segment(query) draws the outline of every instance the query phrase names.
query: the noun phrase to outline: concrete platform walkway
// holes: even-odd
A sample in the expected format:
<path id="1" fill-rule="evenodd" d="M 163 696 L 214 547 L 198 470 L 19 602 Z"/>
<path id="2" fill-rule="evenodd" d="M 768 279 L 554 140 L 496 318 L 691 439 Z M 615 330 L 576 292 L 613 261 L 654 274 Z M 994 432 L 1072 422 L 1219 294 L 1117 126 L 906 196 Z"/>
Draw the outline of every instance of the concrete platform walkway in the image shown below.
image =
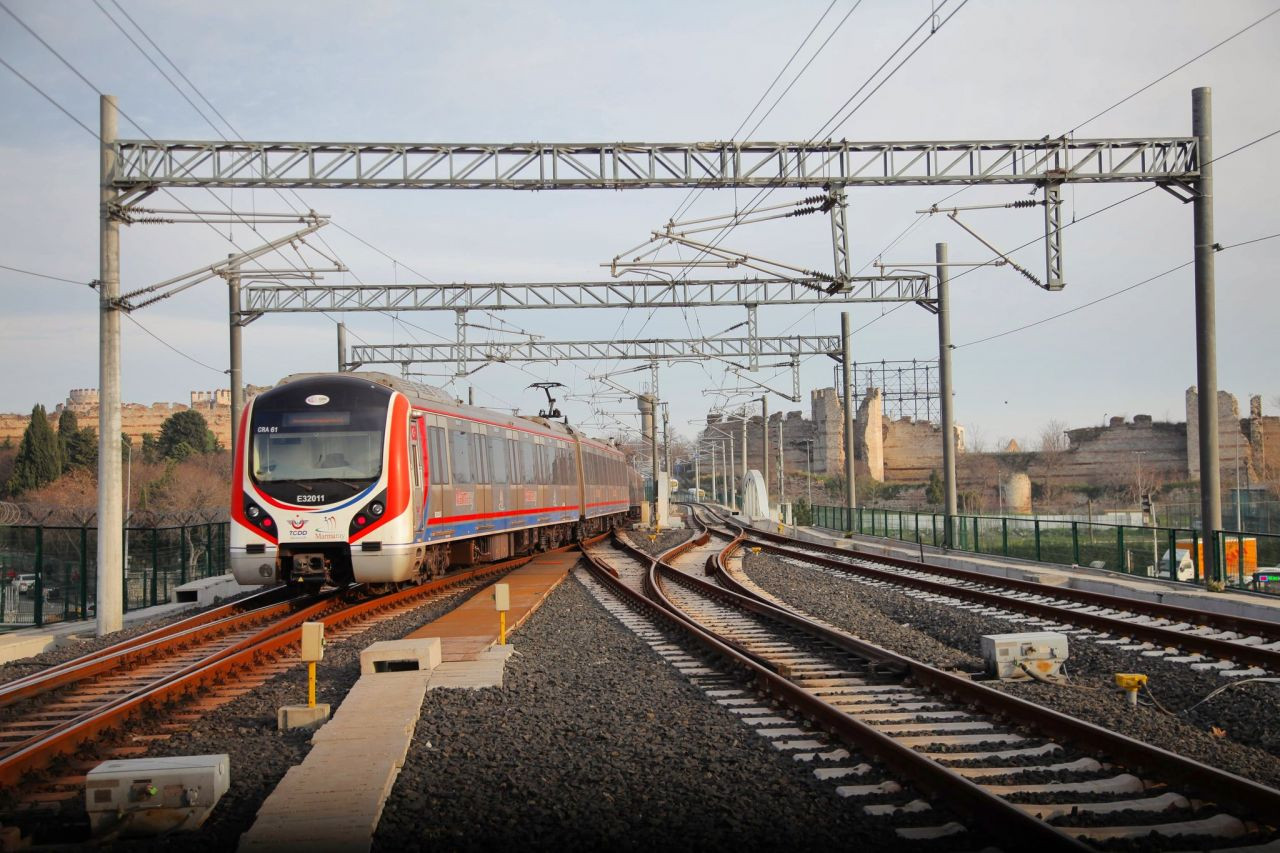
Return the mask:
<path id="1" fill-rule="evenodd" d="M 404 640 L 440 638 L 441 662 L 431 669 L 363 674 L 341 703 L 333 718 L 312 736 L 312 746 L 303 763 L 290 769 L 261 807 L 252 827 L 240 838 L 240 851 L 303 849 L 316 853 L 362 853 L 369 851 L 383 808 L 406 757 L 426 693 L 432 689 L 501 687 L 505 660 L 512 653 L 512 645 L 498 645 L 499 621 L 490 585 L 439 619 L 407 635 Z M 517 630 L 568 574 L 581 557 L 577 549 L 540 556 L 500 580 L 509 585 L 508 633 Z"/>

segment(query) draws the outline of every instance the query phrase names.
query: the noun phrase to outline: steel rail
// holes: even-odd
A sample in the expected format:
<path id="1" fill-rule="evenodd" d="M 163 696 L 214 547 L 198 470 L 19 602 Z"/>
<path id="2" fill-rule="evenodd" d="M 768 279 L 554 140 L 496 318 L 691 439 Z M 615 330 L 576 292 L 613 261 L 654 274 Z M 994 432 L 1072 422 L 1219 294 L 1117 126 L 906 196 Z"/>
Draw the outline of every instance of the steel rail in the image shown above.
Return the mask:
<path id="1" fill-rule="evenodd" d="M 117 669 L 129 668 L 262 621 L 276 619 L 295 609 L 299 602 L 295 599 L 213 619 L 205 618 L 186 620 L 128 640 L 25 677 L 0 685 L 0 709 L 92 678 Z M 235 609 L 231 606 L 217 610 Z"/>
<path id="2" fill-rule="evenodd" d="M 1016 848 L 1033 845 L 1045 850 L 1081 851 L 1091 849 L 1072 837 L 983 790 L 980 786 L 905 746 L 806 691 L 745 650 L 705 629 L 656 590 L 657 596 L 649 599 L 631 590 L 598 565 L 588 553 L 596 577 L 623 598 L 666 621 L 669 626 L 686 634 L 712 653 L 745 670 L 760 690 L 781 700 L 839 738 L 883 762 L 890 769 L 974 819 L 983 829 L 1003 838 Z M 650 579 L 656 582 L 661 563 L 695 546 L 695 539 L 654 558 L 623 542 L 623 547 L 651 560 Z M 674 578 L 707 590 L 709 594 L 734 594 L 666 565 L 661 567 Z M 879 656 L 891 654 L 878 649 Z"/>
<path id="3" fill-rule="evenodd" d="M 1184 607 L 1137 601 L 1107 594 L 1013 579 L 800 541 L 751 528 L 747 538 L 755 545 L 778 554 L 835 570 L 1011 610 L 1015 610 L 1060 622 L 1069 622 L 1120 636 L 1128 636 L 1169 647 L 1177 647 L 1280 672 L 1280 650 L 1270 649 L 1074 609 L 1046 603 L 1008 597 L 1000 593 L 964 587 L 810 553 L 814 550 L 853 559 L 864 560 L 989 586 L 1003 587 L 1040 596 L 1071 600 L 1082 604 L 1129 612 L 1237 633 L 1242 636 L 1255 635 L 1274 642 L 1280 639 L 1280 624 L 1224 614 L 1213 614 Z M 788 547 L 780 542 L 791 542 L 797 547 Z"/>
<path id="4" fill-rule="evenodd" d="M 724 562 L 728 554 L 748 540 L 738 535 L 716 557 L 715 577 L 733 590 L 735 596 L 750 602 L 749 608 L 754 612 L 815 633 L 824 640 L 854 654 L 890 662 L 905 668 L 912 680 L 949 697 L 974 704 L 995 715 L 1023 722 L 1050 736 L 1069 741 L 1086 750 L 1100 750 L 1136 772 L 1157 772 L 1162 781 L 1172 781 L 1192 787 L 1208 800 L 1220 803 L 1224 799 L 1262 823 L 1273 826 L 1280 811 L 1280 791 L 1039 705 L 866 642 L 820 624 L 764 600 L 732 578 Z"/>
<path id="5" fill-rule="evenodd" d="M 108 731 L 121 727 L 131 718 L 151 708 L 185 698 L 211 682 L 220 681 L 237 670 L 249 668 L 266 658 L 273 658 L 287 648 L 300 643 L 302 622 L 316 619 L 330 626 L 344 624 L 383 609 L 397 607 L 434 594 L 450 587 L 504 572 L 529 562 L 534 556 L 525 556 L 458 573 L 387 595 L 362 601 L 332 612 L 324 611 L 333 604 L 331 599 L 306 608 L 248 638 L 148 685 L 60 725 L 27 741 L 12 753 L 0 758 L 0 785 L 16 786 L 25 775 L 43 769 L 58 756 L 71 753 Z M 543 553 L 553 553 L 575 546 L 571 545 Z"/>
<path id="6" fill-rule="evenodd" d="M 237 601 L 219 605 L 192 616 L 163 625 L 137 636 L 118 642 L 98 651 L 50 666 L 36 673 L 15 679 L 0 685 L 0 697 L 4 696 L 7 689 L 29 682 L 37 681 L 68 669 L 74 669 L 87 663 L 98 657 L 119 655 L 139 646 L 212 622 L 269 605 L 271 599 L 279 597 L 283 587 L 274 587 L 269 589 L 261 590 Z M 0 699 L 0 707 L 9 704 Z"/>

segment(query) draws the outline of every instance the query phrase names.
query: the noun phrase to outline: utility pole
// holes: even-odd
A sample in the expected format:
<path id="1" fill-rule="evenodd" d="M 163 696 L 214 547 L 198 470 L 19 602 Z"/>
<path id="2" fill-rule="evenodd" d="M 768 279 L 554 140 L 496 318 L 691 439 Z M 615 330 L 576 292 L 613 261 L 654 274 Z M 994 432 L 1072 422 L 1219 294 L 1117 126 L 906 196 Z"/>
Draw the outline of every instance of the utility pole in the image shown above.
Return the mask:
<path id="1" fill-rule="evenodd" d="M 339 322 L 337 325 L 337 368 L 338 372 L 345 372 L 347 369 L 347 344 L 345 323 Z"/>
<path id="2" fill-rule="evenodd" d="M 844 415 L 844 429 L 846 480 L 846 506 L 849 512 L 849 520 L 852 525 L 853 511 L 856 506 L 854 415 L 852 400 L 852 347 L 851 314 L 847 311 L 841 313 L 841 326 Z"/>
<path id="3" fill-rule="evenodd" d="M 244 406 L 244 387 L 242 371 L 242 335 L 241 296 L 240 292 L 241 278 L 239 261 L 232 260 L 228 267 L 227 277 L 229 300 L 229 340 L 231 427 L 231 447 L 233 460 L 240 429 L 240 421 Z M 228 255 L 229 260 L 237 256 L 233 253 Z"/>
<path id="4" fill-rule="evenodd" d="M 762 464 L 761 469 L 764 482 L 764 488 L 766 503 L 768 499 L 769 487 L 769 447 L 768 424 L 768 414 L 767 397 L 763 395 L 760 398 L 762 409 Z"/>
<path id="5" fill-rule="evenodd" d="M 113 209 L 117 193 L 110 182 L 115 163 L 113 144 L 116 140 L 118 118 L 115 96 L 103 95 L 100 100 L 100 262 L 99 285 L 100 315 L 98 469 L 98 512 L 96 608 L 96 632 L 99 637 L 123 628 L 123 518 L 121 505 L 122 471 L 120 446 L 121 424 L 121 365 L 120 309 L 116 303 L 120 295 L 119 224 Z"/>
<path id="6" fill-rule="evenodd" d="M 1206 581 L 1221 582 L 1224 574 L 1218 558 L 1216 535 L 1222 528 L 1221 493 L 1218 424 L 1218 391 L 1216 361 L 1216 321 L 1213 190 L 1212 107 L 1210 87 L 1199 87 L 1192 90 L 1192 132 L 1198 141 L 1198 163 L 1200 173 L 1193 198 L 1194 276 L 1196 323 L 1200 479 L 1204 573 Z"/>
<path id="7" fill-rule="evenodd" d="M 741 456 L 742 492 L 745 502 L 745 496 L 747 480 L 748 462 L 748 417 L 745 406 L 742 414 L 741 437 Z"/>
<path id="8" fill-rule="evenodd" d="M 778 448 L 778 476 L 779 510 L 781 513 L 781 507 L 784 501 L 785 479 L 784 450 L 783 422 L 786 418 L 780 417 L 778 428 L 777 446 Z"/>
<path id="9" fill-rule="evenodd" d="M 653 487 L 653 499 L 651 503 L 651 515 L 650 524 L 656 528 L 658 523 L 659 489 L 659 459 L 657 449 L 657 434 L 655 419 L 657 400 L 653 394 L 639 394 L 637 400 L 641 416 L 642 436 L 648 443 L 651 453 L 651 472 Z"/>
<path id="10" fill-rule="evenodd" d="M 938 243 L 935 247 L 937 286 L 937 308 L 939 351 L 939 386 L 943 449 L 944 487 L 944 499 L 945 511 L 943 545 L 946 549 L 952 547 L 953 525 L 957 510 L 956 468 L 949 313 L 949 275 L 947 243 Z"/>
<path id="11" fill-rule="evenodd" d="M 661 403 L 662 409 L 663 437 L 663 448 L 664 468 L 666 477 L 670 479 L 672 474 L 669 437 L 669 410 L 668 403 L 665 401 Z"/>

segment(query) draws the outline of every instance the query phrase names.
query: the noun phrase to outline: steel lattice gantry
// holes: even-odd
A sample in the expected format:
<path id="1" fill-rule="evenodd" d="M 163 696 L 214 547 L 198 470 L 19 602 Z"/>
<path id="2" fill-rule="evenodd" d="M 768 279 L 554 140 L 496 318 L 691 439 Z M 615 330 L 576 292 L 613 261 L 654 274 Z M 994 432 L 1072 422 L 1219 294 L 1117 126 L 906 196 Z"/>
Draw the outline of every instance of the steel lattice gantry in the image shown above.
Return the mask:
<path id="1" fill-rule="evenodd" d="M 933 287 L 927 274 L 856 278 L 845 288 L 830 294 L 828 281 L 775 279 L 681 280 L 672 282 L 611 280 L 588 282 L 368 285 L 356 286 L 259 284 L 243 288 L 245 314 L 329 311 L 476 310 L 606 307 L 700 307 L 787 304 L 930 301 L 933 297 Z"/>
<path id="2" fill-rule="evenodd" d="M 766 338 L 715 338 L 687 341 L 664 339 L 617 341 L 529 341 L 483 342 L 401 345 L 360 345 L 351 347 L 350 363 L 363 365 L 378 364 L 505 362 L 582 360 L 637 360 L 650 361 L 686 358 L 748 358 L 753 355 L 790 358 L 839 353 L 841 345 L 840 336 L 794 336 Z"/>
<path id="3" fill-rule="evenodd" d="M 109 143 L 113 165 L 105 183 L 124 193 L 162 187 L 288 188 L 611 189 L 666 187 L 795 187 L 1171 181 L 1188 183 L 1198 177 L 1198 150 L 1196 137 L 1077 139 L 1064 138 L 1029 140 L 862 142 L 839 140 L 811 142 L 569 143 L 484 144 L 115 140 Z"/>

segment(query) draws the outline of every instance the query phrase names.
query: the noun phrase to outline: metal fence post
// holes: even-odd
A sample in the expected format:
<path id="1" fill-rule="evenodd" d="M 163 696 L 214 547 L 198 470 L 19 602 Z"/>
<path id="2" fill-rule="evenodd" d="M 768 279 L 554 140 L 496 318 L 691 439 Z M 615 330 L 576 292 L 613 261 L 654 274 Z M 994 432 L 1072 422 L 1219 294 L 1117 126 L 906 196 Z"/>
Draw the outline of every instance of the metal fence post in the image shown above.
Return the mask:
<path id="1" fill-rule="evenodd" d="M 1078 566 L 1080 562 L 1080 550 L 1079 546 L 1078 521 L 1073 520 L 1071 523 L 1073 558 L 1073 564 Z"/>
<path id="2" fill-rule="evenodd" d="M 1170 580 L 1177 580 L 1176 535 L 1176 530 L 1171 527 L 1168 531 L 1168 550 L 1167 548 L 1169 576 Z"/>
<path id="3" fill-rule="evenodd" d="M 79 570 L 79 619 L 87 619 L 88 577 L 87 540 L 87 527 L 82 527 L 80 531 Z"/>
<path id="4" fill-rule="evenodd" d="M 180 544 L 180 556 L 179 583 L 184 585 L 187 581 L 187 567 L 188 551 L 187 538 L 188 528 L 184 526 L 179 528 Z"/>
<path id="5" fill-rule="evenodd" d="M 1040 521 L 1037 517 L 1033 522 L 1034 530 L 1034 547 L 1035 559 L 1037 562 L 1041 561 L 1041 536 Z"/>
<path id="6" fill-rule="evenodd" d="M 1002 517 L 1002 554 L 1007 557 L 1009 553 L 1008 540 L 1008 517 Z"/>
<path id="7" fill-rule="evenodd" d="M 1124 557 L 1125 553 L 1124 544 L 1124 525 L 1117 526 L 1117 571 L 1127 572 Z"/>
<path id="8" fill-rule="evenodd" d="M 34 588 L 34 624 L 38 627 L 43 625 L 43 525 L 35 527 L 35 543 L 34 566 L 35 579 Z"/>
<path id="9" fill-rule="evenodd" d="M 975 553 L 980 553 L 979 530 L 979 517 L 974 515 L 973 522 L 973 546 L 972 551 Z"/>
<path id="10" fill-rule="evenodd" d="M 213 524 L 208 522 L 205 526 L 206 541 L 205 564 L 204 575 L 206 578 L 212 575 L 213 536 Z"/>
<path id="11" fill-rule="evenodd" d="M 153 607 L 157 604 L 157 588 L 159 569 L 159 559 L 158 561 L 159 547 L 158 538 L 159 528 L 152 527 L 152 571 L 150 597 L 150 602 Z"/>

